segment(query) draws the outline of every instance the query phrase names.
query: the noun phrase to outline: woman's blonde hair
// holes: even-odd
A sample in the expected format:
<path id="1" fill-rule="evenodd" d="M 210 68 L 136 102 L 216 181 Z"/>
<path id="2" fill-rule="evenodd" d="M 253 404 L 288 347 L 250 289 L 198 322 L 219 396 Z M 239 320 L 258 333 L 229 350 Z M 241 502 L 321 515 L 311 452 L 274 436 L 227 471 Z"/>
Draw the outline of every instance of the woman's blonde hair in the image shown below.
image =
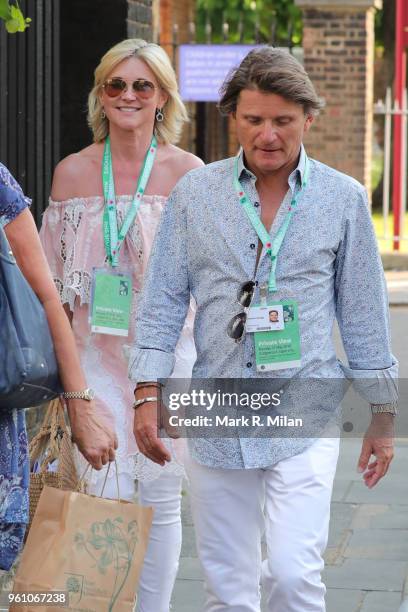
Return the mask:
<path id="1" fill-rule="evenodd" d="M 168 99 L 163 108 L 164 120 L 160 122 L 155 121 L 154 132 L 158 141 L 165 144 L 178 142 L 183 123 L 189 121 L 186 109 L 179 95 L 176 76 L 168 56 L 164 50 L 156 44 L 147 42 L 141 39 L 126 39 L 111 48 L 102 58 L 94 73 L 94 86 L 88 97 L 88 124 L 93 133 L 94 142 L 100 142 L 106 139 L 109 132 L 109 124 L 108 119 L 104 117 L 102 105 L 100 100 L 101 88 L 111 71 L 123 60 L 133 57 L 143 60 L 153 73 L 163 91 L 168 95 Z"/>

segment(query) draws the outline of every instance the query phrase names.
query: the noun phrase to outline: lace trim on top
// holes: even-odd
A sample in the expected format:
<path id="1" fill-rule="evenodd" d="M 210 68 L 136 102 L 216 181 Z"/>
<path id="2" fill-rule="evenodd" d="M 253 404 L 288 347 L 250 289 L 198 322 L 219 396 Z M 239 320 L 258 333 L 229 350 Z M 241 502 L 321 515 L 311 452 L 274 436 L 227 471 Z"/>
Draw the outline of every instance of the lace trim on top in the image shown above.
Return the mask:
<path id="1" fill-rule="evenodd" d="M 72 312 L 78 296 L 81 305 L 90 303 L 91 293 L 92 271 L 93 267 L 107 264 L 106 254 L 101 259 L 101 253 L 104 253 L 102 224 L 103 220 L 104 198 L 100 196 L 70 198 L 63 201 L 49 200 L 49 205 L 43 217 L 43 225 L 40 232 L 43 244 L 62 303 L 67 304 Z M 132 252 L 132 259 L 140 262 L 140 275 L 143 276 L 145 264 L 144 259 L 144 245 L 153 242 L 155 227 L 167 197 L 157 195 L 144 195 L 139 213 L 124 242 Z M 116 197 L 118 224 L 122 224 L 134 196 L 121 195 Z"/>

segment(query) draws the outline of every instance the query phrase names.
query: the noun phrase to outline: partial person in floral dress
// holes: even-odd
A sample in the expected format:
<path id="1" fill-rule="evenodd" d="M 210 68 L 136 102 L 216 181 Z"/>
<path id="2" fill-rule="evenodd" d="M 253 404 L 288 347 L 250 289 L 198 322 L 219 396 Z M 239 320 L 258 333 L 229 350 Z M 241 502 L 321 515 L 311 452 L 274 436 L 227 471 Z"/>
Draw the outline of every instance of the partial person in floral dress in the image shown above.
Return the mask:
<path id="1" fill-rule="evenodd" d="M 86 386 L 72 332 L 68 324 L 43 253 L 33 218 L 28 209 L 32 201 L 24 195 L 22 189 L 4 165 L 0 164 L 0 225 L 3 227 L 20 269 L 44 306 L 54 345 L 64 391 L 77 391 Z M 0 569 L 8 571 L 21 548 L 28 519 L 28 501 L 29 463 L 24 411 L 15 411 L 11 405 L 9 411 L 0 411 Z M 117 444 L 113 432 L 95 418 L 93 403 L 78 399 L 68 401 L 68 409 L 73 436 L 79 448 L 94 468 L 99 469 L 115 457 L 114 448 Z M 0 327 L 0 342 L 3 341 Z"/>
<path id="2" fill-rule="evenodd" d="M 83 367 L 93 391 L 99 413 L 109 418 L 118 435 L 117 461 L 121 498 L 134 498 L 136 477 L 140 504 L 154 507 L 153 526 L 139 586 L 137 612 L 168 612 L 171 594 L 177 571 L 181 542 L 180 498 L 183 469 L 175 458 L 163 468 L 152 462 L 139 452 L 133 432 L 133 386 L 127 376 L 126 346 L 132 343 L 135 336 L 134 315 L 158 222 L 170 191 L 185 173 L 201 165 L 201 160 L 175 146 L 183 123 L 187 119 L 186 110 L 178 94 L 175 74 L 167 55 L 159 46 L 135 38 L 118 44 L 105 54 L 95 72 L 95 83 L 89 97 L 89 124 L 93 132 L 94 144 L 64 159 L 56 168 L 50 203 L 44 215 L 41 237 L 62 301 L 71 320 Z M 117 336 L 112 328 L 91 332 L 90 311 L 94 267 L 110 283 L 117 271 L 132 285 L 130 327 Z M 189 379 L 195 358 L 195 350 L 192 333 L 193 313 L 191 309 L 177 349 L 175 376 Z M 104 496 L 117 497 L 115 470 L 110 468 Z M 91 492 L 101 494 L 104 474 L 92 474 L 90 484 Z"/>
<path id="3" fill-rule="evenodd" d="M 24 411 L 11 411 L 7 413 L 0 413 L 0 569 L 8 570 L 20 550 L 28 520 L 28 491 L 29 473 L 27 440 Z M 20 187 L 4 165 L 0 163 L 0 223 L 3 227 L 13 220 L 26 208 L 31 205 L 31 200 L 25 197 Z"/>

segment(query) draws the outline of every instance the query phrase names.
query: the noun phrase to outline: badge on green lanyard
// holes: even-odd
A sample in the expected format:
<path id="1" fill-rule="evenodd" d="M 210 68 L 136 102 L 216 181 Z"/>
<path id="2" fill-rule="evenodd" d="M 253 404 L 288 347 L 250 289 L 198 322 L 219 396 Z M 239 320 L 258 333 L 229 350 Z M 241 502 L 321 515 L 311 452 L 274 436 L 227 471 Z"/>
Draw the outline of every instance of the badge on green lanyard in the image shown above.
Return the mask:
<path id="1" fill-rule="evenodd" d="M 298 307 L 295 301 L 284 300 L 278 303 L 267 305 L 270 320 L 279 311 L 279 318 L 282 317 L 283 328 L 266 331 L 254 332 L 255 353 L 257 370 L 261 372 L 291 368 L 300 367 L 301 363 L 300 338 L 298 315 Z"/>
<path id="2" fill-rule="evenodd" d="M 264 294 L 259 305 L 252 305 L 248 308 L 245 331 L 254 334 L 255 352 L 257 371 L 262 372 L 290 368 L 300 367 L 301 361 L 300 332 L 298 314 L 298 304 L 291 300 L 273 301 L 271 295 L 277 291 L 276 270 L 278 255 L 299 200 L 307 184 L 309 172 L 309 162 L 307 156 L 305 162 L 305 169 L 300 188 L 293 196 L 286 216 L 276 235 L 273 240 L 261 220 L 239 180 L 238 157 L 236 157 L 234 167 L 234 185 L 240 203 L 243 207 L 267 254 L 270 258 L 271 266 L 268 284 L 261 288 Z"/>
<path id="3" fill-rule="evenodd" d="M 128 336 L 132 296 L 132 280 L 130 274 L 125 274 L 116 269 L 110 272 L 105 269 L 100 269 L 94 268 L 93 273 L 91 309 L 91 332 L 111 335 L 124 336 Z"/>
<path id="4" fill-rule="evenodd" d="M 94 269 L 91 293 L 90 323 L 92 332 L 122 336 L 128 335 L 132 296 L 132 280 L 130 272 L 119 269 L 119 254 L 125 238 L 135 219 L 152 170 L 157 150 L 157 141 L 154 135 L 146 153 L 134 196 L 129 210 L 120 229 L 117 222 L 116 200 L 110 143 L 109 135 L 105 142 L 102 169 L 103 188 L 105 204 L 103 222 L 104 245 L 110 269 Z"/>

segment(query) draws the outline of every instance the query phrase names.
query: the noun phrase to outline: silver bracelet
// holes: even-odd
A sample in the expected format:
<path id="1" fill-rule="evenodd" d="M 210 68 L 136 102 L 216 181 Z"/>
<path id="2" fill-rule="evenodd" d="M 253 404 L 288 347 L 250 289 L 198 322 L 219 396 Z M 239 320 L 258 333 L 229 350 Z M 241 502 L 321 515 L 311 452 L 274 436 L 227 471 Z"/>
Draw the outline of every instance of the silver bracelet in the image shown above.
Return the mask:
<path id="1" fill-rule="evenodd" d="M 158 401 L 158 397 L 156 396 L 148 396 L 150 397 L 143 398 L 139 400 L 135 400 L 135 401 L 132 406 L 135 410 L 139 407 L 145 403 L 149 402 L 153 402 L 153 401 L 157 402 Z"/>
<path id="2" fill-rule="evenodd" d="M 391 415 L 396 416 L 398 412 L 397 409 L 397 404 L 395 401 L 394 403 L 376 404 L 371 404 L 371 411 L 373 415 L 386 413 Z"/>

